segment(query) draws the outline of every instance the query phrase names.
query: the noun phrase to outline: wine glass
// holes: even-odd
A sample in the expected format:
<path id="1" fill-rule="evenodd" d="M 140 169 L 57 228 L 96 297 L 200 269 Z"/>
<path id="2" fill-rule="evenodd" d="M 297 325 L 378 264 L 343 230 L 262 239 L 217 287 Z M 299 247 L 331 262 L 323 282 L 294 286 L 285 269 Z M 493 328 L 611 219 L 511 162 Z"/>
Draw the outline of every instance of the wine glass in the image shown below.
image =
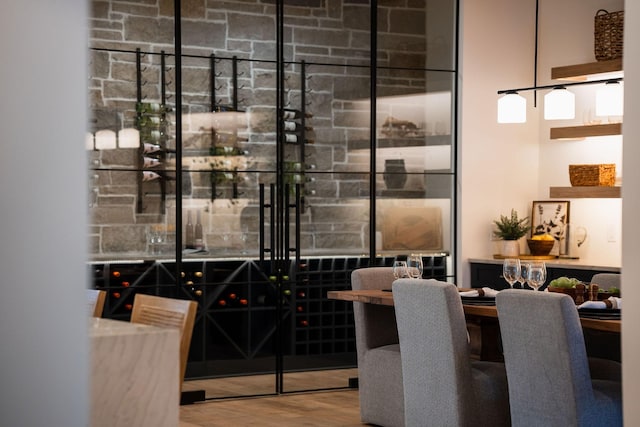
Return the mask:
<path id="1" fill-rule="evenodd" d="M 518 281 L 522 284 L 521 285 L 522 289 L 525 289 L 527 284 L 528 276 L 528 271 L 530 266 L 530 262 L 522 262 L 520 266 L 520 273 Z"/>
<path id="2" fill-rule="evenodd" d="M 536 291 L 538 290 L 541 285 L 545 283 L 546 277 L 546 267 L 544 262 L 534 262 L 530 265 L 527 277 L 528 284 Z"/>
<path id="3" fill-rule="evenodd" d="M 422 256 L 416 255 L 412 255 L 407 258 L 407 264 L 408 272 L 410 277 L 416 279 L 422 278 L 423 270 L 423 265 Z"/>
<path id="4" fill-rule="evenodd" d="M 516 258 L 506 258 L 503 263 L 503 278 L 507 281 L 511 288 L 513 288 L 513 284 L 517 281 L 520 276 L 521 265 L 520 264 L 520 260 Z"/>
<path id="5" fill-rule="evenodd" d="M 407 266 L 407 262 L 403 261 L 394 261 L 393 268 L 393 274 L 395 279 L 405 278 L 409 277 L 408 269 Z"/>

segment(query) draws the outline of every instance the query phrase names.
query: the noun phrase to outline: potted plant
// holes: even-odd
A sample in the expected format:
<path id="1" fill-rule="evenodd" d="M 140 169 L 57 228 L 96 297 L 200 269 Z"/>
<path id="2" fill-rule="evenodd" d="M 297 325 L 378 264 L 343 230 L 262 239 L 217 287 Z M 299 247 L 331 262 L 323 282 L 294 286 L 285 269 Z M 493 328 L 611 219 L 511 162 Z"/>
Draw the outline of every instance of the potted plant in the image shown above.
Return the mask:
<path id="1" fill-rule="evenodd" d="M 518 240 L 526 235 L 530 229 L 529 221 L 528 217 L 520 219 L 516 210 L 512 208 L 510 216 L 500 215 L 500 220 L 494 220 L 497 230 L 494 231 L 494 236 L 502 240 L 503 240 L 502 255 L 506 257 L 515 257 L 519 256 L 520 252 Z"/>

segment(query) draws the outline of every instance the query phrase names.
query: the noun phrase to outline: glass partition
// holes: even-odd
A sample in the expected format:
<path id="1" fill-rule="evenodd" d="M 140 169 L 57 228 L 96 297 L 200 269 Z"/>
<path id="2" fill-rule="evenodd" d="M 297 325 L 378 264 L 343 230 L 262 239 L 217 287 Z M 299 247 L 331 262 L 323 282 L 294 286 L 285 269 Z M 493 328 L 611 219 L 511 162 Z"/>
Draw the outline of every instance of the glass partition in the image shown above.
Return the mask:
<path id="1" fill-rule="evenodd" d="M 454 280 L 455 220 L 457 70 L 456 1 L 397 4 L 313 1 L 234 1 L 200 4 L 181 2 L 181 45 L 175 45 L 175 1 L 136 7 L 109 0 L 93 2 L 90 43 L 90 106 L 93 113 L 86 142 L 91 180 L 91 268 L 94 286 L 108 291 L 105 316 L 127 320 L 136 292 L 197 300 L 199 305 L 185 382 L 186 391 L 204 390 L 207 398 L 261 394 L 347 386 L 356 373 L 355 336 L 351 303 L 326 300 L 327 290 L 349 288 L 352 269 L 391 264 L 395 258 L 419 252 L 429 261 L 425 276 Z M 378 25 L 372 38 L 371 16 Z"/>

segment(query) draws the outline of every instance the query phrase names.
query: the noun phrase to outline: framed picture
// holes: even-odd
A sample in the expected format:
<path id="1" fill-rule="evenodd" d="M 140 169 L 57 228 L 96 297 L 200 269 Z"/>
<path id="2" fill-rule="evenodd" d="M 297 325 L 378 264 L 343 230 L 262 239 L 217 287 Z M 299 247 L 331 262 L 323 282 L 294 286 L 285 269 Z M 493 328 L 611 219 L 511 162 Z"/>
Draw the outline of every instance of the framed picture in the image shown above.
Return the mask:
<path id="1" fill-rule="evenodd" d="M 552 255 L 563 255 L 567 253 L 567 240 L 565 239 L 566 225 L 569 224 L 570 201 L 534 201 L 532 206 L 531 223 L 531 235 L 542 234 L 546 233 L 554 237 L 556 243 L 551 252 Z"/>

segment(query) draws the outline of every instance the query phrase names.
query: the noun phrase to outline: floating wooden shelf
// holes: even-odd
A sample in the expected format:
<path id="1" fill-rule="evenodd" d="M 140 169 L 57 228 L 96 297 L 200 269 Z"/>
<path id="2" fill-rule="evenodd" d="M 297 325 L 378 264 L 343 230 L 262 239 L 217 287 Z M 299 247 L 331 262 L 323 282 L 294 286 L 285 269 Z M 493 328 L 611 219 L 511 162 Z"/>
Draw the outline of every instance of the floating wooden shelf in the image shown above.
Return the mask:
<path id="1" fill-rule="evenodd" d="M 619 77 L 622 77 L 622 58 L 611 60 L 589 63 L 557 67 L 551 68 L 551 78 L 554 80 L 579 81 L 594 80 Z"/>
<path id="2" fill-rule="evenodd" d="M 621 186 L 575 186 L 573 187 L 550 187 L 550 198 L 621 198 Z"/>
<path id="3" fill-rule="evenodd" d="M 618 135 L 622 135 L 622 123 L 606 123 L 608 124 L 588 125 L 552 128 L 550 130 L 550 139 L 580 139 L 588 137 Z"/>

